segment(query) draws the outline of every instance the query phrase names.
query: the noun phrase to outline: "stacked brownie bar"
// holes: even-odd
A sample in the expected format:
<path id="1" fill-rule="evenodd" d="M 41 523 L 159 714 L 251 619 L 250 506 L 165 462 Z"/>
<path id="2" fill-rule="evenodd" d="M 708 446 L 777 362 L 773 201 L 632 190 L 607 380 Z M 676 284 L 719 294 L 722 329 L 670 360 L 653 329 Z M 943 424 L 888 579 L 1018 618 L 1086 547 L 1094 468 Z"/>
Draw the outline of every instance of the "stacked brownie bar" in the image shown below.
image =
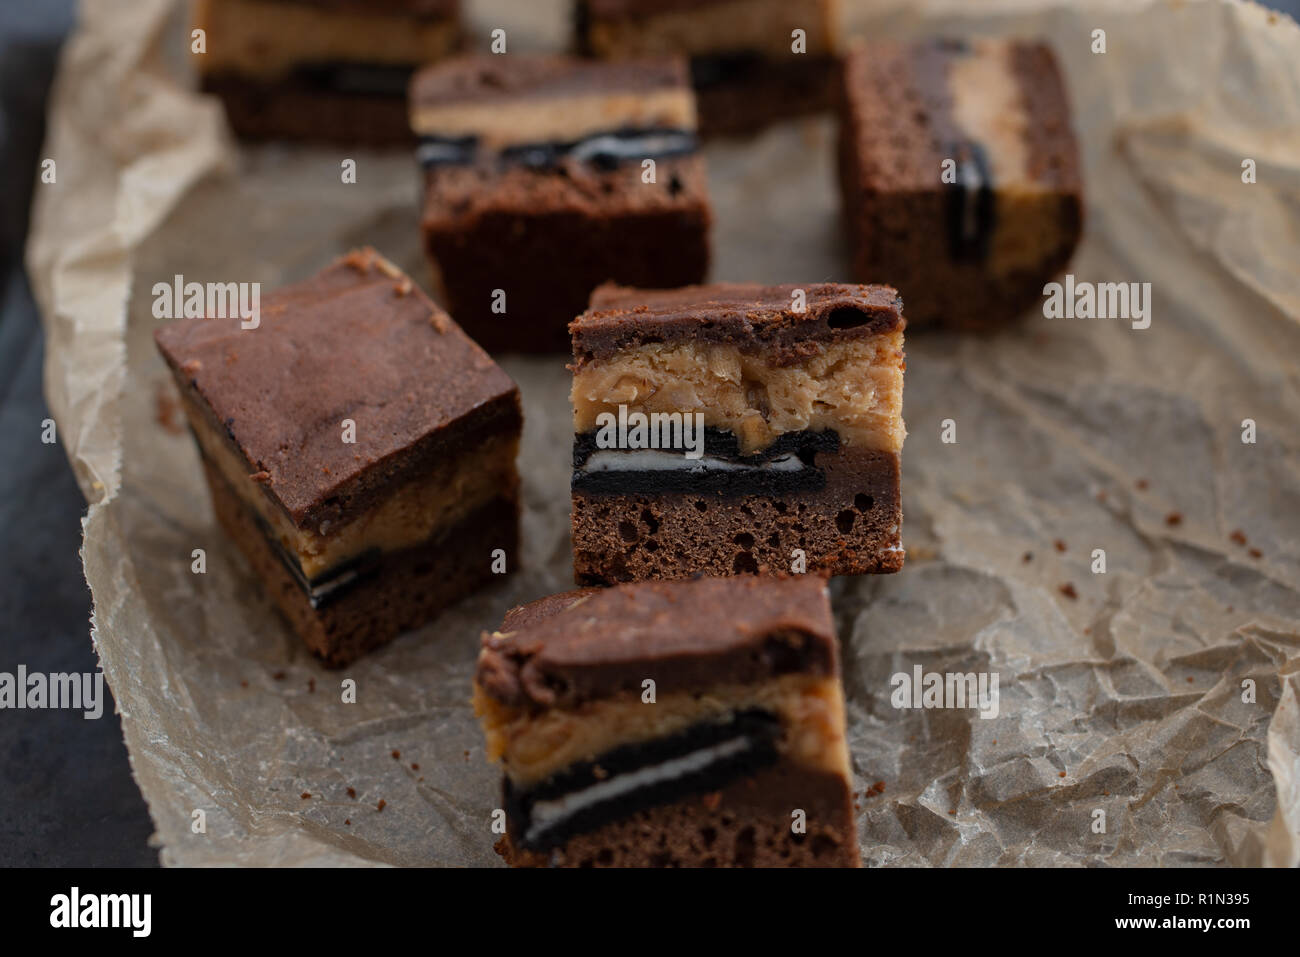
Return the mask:
<path id="1" fill-rule="evenodd" d="M 516 866 L 851 866 L 858 863 L 837 649 L 825 581 L 810 577 L 760 579 L 753 577 L 628 585 L 555 595 L 510 611 L 497 632 L 484 636 L 475 681 L 475 707 L 484 726 L 490 757 L 503 766 L 506 834 L 498 849 Z"/>
<path id="2" fill-rule="evenodd" d="M 851 243 L 855 279 L 886 278 L 903 292 L 912 324 L 938 324 L 957 329 L 987 330 L 1011 322 L 1041 298 L 1043 285 L 1066 266 L 1080 238 L 1082 219 L 1080 164 L 1063 80 L 1050 49 L 1040 44 L 999 41 L 938 41 L 914 46 L 870 45 L 850 53 L 844 66 L 840 168 L 845 219 Z"/>
<path id="3" fill-rule="evenodd" d="M 785 571 L 848 574 L 896 571 L 902 564 L 899 464 L 902 441 L 903 319 L 901 301 L 892 287 L 814 284 L 805 287 L 719 284 L 659 292 L 604 286 L 593 295 L 590 309 L 572 323 L 574 431 L 572 533 L 576 580 L 588 584 L 663 578 Z"/>
<path id="4" fill-rule="evenodd" d="M 828 108 L 833 104 L 837 63 L 839 0 L 575 0 L 576 42 L 580 52 L 605 59 L 680 53 L 689 57 L 692 81 L 699 97 L 703 130 L 710 135 L 750 132 L 773 120 Z"/>
<path id="5" fill-rule="evenodd" d="M 695 106 L 682 60 L 666 59 L 603 64 L 557 57 L 513 55 L 459 58 L 420 72 L 412 83 L 409 108 L 427 184 L 422 226 L 427 251 L 449 310 L 480 344 L 492 351 L 568 351 L 567 323 L 585 307 L 590 290 L 606 280 L 665 288 L 700 281 L 708 268 L 710 214 L 703 161 L 696 151 Z"/>
<path id="6" fill-rule="evenodd" d="M 251 139 L 285 138 L 369 145 L 405 144 L 411 138 L 405 110 L 405 93 L 414 68 L 445 57 L 460 43 L 459 0 L 196 0 L 194 26 L 204 32 L 204 51 L 196 59 L 203 89 L 217 94 L 224 100 L 230 124 L 238 135 Z"/>
<path id="7" fill-rule="evenodd" d="M 412 281 L 373 250 L 352 252 L 314 277 L 264 297 L 256 327 L 242 328 L 240 318 L 185 319 L 156 330 L 156 343 L 175 376 L 199 449 L 218 520 L 246 557 L 271 598 L 311 650 L 332 666 L 343 665 L 401 632 L 421 624 L 443 607 L 492 578 L 495 551 L 498 571 L 514 569 L 518 532 L 518 479 L 515 462 L 521 427 L 520 395 L 512 382 Z"/>

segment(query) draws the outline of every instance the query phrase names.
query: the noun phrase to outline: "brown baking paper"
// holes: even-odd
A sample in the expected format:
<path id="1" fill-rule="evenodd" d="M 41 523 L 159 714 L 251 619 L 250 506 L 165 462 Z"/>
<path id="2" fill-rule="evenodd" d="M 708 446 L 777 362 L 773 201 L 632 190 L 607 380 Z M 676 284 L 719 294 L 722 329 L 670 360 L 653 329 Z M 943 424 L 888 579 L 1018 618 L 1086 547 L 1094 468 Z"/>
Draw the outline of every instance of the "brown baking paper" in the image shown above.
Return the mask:
<path id="1" fill-rule="evenodd" d="M 863 858 L 872 865 L 1292 864 L 1300 858 L 1300 529 L 1300 447 L 1296 357 L 1300 346 L 1300 28 L 1255 6 L 1211 3 L 1044 6 L 1040 3 L 855 4 L 845 19 L 859 33 L 1039 34 L 1053 42 L 1066 70 L 1085 155 L 1088 232 L 1071 270 L 1080 281 L 1152 283 L 1151 327 L 1115 320 L 1030 318 L 1021 329 L 988 339 L 913 335 L 908 342 L 904 500 L 907 565 L 900 575 L 836 581 Z M 165 864 L 492 864 L 498 776 L 487 764 L 467 697 L 478 638 L 511 605 L 569 587 L 567 374 L 560 359 L 506 359 L 526 406 L 523 569 L 343 672 L 324 672 L 282 625 L 214 521 L 195 451 L 152 343 L 151 286 L 168 280 L 285 282 L 307 276 L 348 247 L 370 242 L 428 285 L 417 239 L 418 174 L 409 154 L 281 147 L 234 148 L 218 105 L 194 92 L 184 11 L 173 0 L 86 1 L 56 82 L 45 155 L 57 161 L 57 182 L 39 185 L 28 264 L 46 318 L 48 403 L 88 500 L 83 557 L 94 600 L 93 637 L 120 711 L 132 762 Z M 833 120 L 819 117 L 706 148 L 717 213 L 715 278 L 803 282 L 847 277 L 833 175 Z M 999 715 L 892 707 L 892 675 L 925 672 L 985 672 L 999 677 Z M 503 25 L 512 50 L 563 43 L 564 4 L 470 4 L 478 38 Z M 356 159 L 357 183 L 341 183 L 342 159 Z M 195 548 L 206 550 L 206 575 L 190 571 Z M 1257 183 L 1241 182 L 1244 158 L 1256 161 Z M 1093 30 L 1106 30 L 1107 52 L 1092 53 Z M 356 704 L 341 702 L 342 680 L 355 681 Z M 1093 574 L 1093 549 L 1105 549 L 1106 573 Z M 1254 420 L 1257 442 L 1242 443 L 1244 419 Z"/>

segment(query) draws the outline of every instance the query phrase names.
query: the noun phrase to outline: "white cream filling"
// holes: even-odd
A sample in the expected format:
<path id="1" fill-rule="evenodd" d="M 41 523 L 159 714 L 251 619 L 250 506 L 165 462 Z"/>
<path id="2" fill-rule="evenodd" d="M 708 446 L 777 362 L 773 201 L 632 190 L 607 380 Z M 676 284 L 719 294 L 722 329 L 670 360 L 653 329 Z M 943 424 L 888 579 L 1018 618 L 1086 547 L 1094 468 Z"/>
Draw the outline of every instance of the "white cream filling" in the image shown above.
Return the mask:
<path id="1" fill-rule="evenodd" d="M 752 746 L 749 736 L 741 736 L 650 766 L 631 771 L 594 784 L 552 800 L 535 802 L 531 807 L 530 820 L 525 839 L 531 841 L 568 818 L 586 809 L 621 797 L 642 788 L 700 771 L 719 761 L 744 752 Z"/>
<path id="2" fill-rule="evenodd" d="M 689 459 L 680 452 L 657 450 L 599 450 L 590 455 L 580 470 L 584 472 L 649 471 L 685 470 L 695 472 L 724 471 L 769 471 L 792 472 L 801 470 L 806 466 L 794 453 L 779 456 L 758 465 L 745 464 L 707 456 L 697 459 Z"/>

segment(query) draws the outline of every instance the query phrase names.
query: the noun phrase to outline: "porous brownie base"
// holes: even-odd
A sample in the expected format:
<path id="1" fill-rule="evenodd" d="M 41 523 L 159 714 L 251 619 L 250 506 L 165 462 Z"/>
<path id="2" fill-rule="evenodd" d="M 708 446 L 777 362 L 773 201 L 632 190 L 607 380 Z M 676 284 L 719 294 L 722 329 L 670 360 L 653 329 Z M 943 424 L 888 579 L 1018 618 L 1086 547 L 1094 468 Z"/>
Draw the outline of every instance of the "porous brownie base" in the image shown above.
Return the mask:
<path id="1" fill-rule="evenodd" d="M 780 61 L 758 58 L 733 68 L 733 72 L 712 81 L 701 81 L 705 66 L 693 64 L 693 76 L 701 78 L 695 84 L 701 133 L 706 136 L 737 136 L 753 133 L 773 122 L 831 110 L 836 102 L 840 73 L 837 59 L 803 55 Z M 877 277 L 876 281 L 887 281 L 889 277 Z"/>
<path id="2" fill-rule="evenodd" d="M 264 590 L 312 652 L 319 656 L 327 667 L 342 667 L 401 633 L 424 624 L 438 612 L 496 577 L 491 570 L 490 550 L 505 549 L 507 571 L 515 568 L 518 540 L 518 504 L 514 498 L 499 498 L 474 512 L 429 544 L 384 555 L 371 575 L 315 610 L 266 537 L 258 524 L 219 473 L 205 461 L 204 465 L 218 522 L 247 558 Z"/>
<path id="3" fill-rule="evenodd" d="M 563 846 L 547 851 L 532 851 L 514 846 L 509 830 L 497 849 L 513 867 L 857 867 L 860 863 L 849 782 L 840 775 L 812 770 L 786 760 L 716 791 L 648 809 L 569 839 Z M 806 813 L 806 833 L 793 833 L 793 812 L 798 809 Z"/>
<path id="4" fill-rule="evenodd" d="M 641 184 L 639 164 L 625 164 L 615 171 L 599 172 L 575 164 L 553 171 L 507 170 L 494 181 L 475 169 L 437 170 L 429 176 L 423 230 L 426 248 L 449 312 L 471 337 L 490 352 L 570 352 L 569 322 L 586 309 L 591 290 L 608 280 L 650 288 L 665 288 L 701 282 L 708 270 L 710 216 L 702 159 L 692 157 L 659 159 L 655 184 Z M 496 289 L 506 291 L 505 313 L 492 312 Z"/>
<path id="5" fill-rule="evenodd" d="M 204 92 L 216 94 L 225 104 L 228 122 L 236 135 L 245 140 L 282 139 L 380 147 L 414 145 L 416 139 L 410 128 L 404 96 L 332 92 L 306 86 L 289 79 L 279 82 L 265 83 L 232 74 L 206 76 L 201 83 Z"/>
<path id="6" fill-rule="evenodd" d="M 840 169 L 845 201 L 845 224 L 850 244 L 852 277 L 860 281 L 886 275 L 905 297 L 909 328 L 941 327 L 958 331 L 987 332 L 1013 324 L 1042 300 L 1043 285 L 1066 269 L 1082 232 L 1082 212 L 1078 197 L 1050 193 L 1017 199 L 1017 213 L 1041 224 L 1041 256 L 1037 267 L 995 275 L 981 262 L 956 262 L 950 257 L 946 224 L 949 197 L 937 192 L 893 192 L 864 190 L 858 183 L 854 159 L 842 156 Z M 918 223 L 930 224 L 931 228 L 916 229 Z"/>
<path id="7" fill-rule="evenodd" d="M 903 566 L 898 453 L 845 450 L 838 454 L 817 456 L 817 464 L 828 478 L 823 490 L 779 498 L 763 495 L 732 497 L 692 494 L 591 494 L 573 491 L 571 523 L 576 583 L 606 584 L 649 579 L 683 579 L 699 573 L 725 575 L 790 571 L 795 548 L 805 552 L 807 571 L 835 575 L 896 572 Z"/>

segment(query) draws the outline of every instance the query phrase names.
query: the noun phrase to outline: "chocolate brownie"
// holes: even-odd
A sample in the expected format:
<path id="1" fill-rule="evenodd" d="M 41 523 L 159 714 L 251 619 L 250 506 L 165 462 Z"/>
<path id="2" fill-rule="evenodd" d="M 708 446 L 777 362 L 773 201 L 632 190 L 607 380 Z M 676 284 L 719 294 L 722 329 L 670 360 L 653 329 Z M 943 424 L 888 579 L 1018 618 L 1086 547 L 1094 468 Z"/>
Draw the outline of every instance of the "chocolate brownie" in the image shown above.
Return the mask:
<path id="1" fill-rule="evenodd" d="M 678 53 L 690 58 L 691 79 L 699 99 L 702 130 L 706 135 L 748 133 L 778 119 L 832 108 L 838 71 L 839 0 L 576 0 L 574 8 L 576 47 L 583 54 L 609 59 Z"/>
<path id="2" fill-rule="evenodd" d="M 202 89 L 222 97 L 231 126 L 239 136 L 249 139 L 283 138 L 381 146 L 411 142 L 404 97 L 414 68 L 449 55 L 460 43 L 459 0 L 195 0 L 194 27 L 205 31 L 205 51 L 196 57 Z"/>
<path id="3" fill-rule="evenodd" d="M 710 213 L 703 158 L 696 153 L 695 107 L 682 60 L 667 59 L 603 64 L 564 58 L 512 55 L 459 58 L 420 72 L 412 83 L 411 117 L 427 182 L 422 235 L 444 298 L 456 319 L 489 351 L 568 351 L 567 323 L 584 308 L 592 288 L 608 279 L 661 288 L 700 281 L 708 270 Z"/>
<path id="4" fill-rule="evenodd" d="M 755 572 L 809 571 L 833 574 L 898 571 L 902 564 L 899 462 L 905 432 L 901 417 L 904 359 L 902 305 L 895 290 L 886 286 L 716 284 L 656 293 L 605 285 L 593 295 L 590 309 L 572 323 L 574 431 L 571 522 L 576 580 L 585 584 Z"/>
<path id="5" fill-rule="evenodd" d="M 497 848 L 515 866 L 856 866 L 858 862 L 837 648 L 826 584 L 818 577 L 748 577 L 640 584 L 559 594 L 509 612 L 496 633 L 485 634 L 475 677 L 475 707 L 485 732 L 489 757 L 502 765 L 506 835 Z"/>
<path id="6" fill-rule="evenodd" d="M 839 162 L 844 212 L 856 279 L 886 278 L 904 293 L 910 323 L 987 331 L 1014 321 L 1041 299 L 1043 286 L 1066 266 L 1080 238 L 1082 219 L 1080 164 L 1064 83 L 1050 48 L 1033 42 L 981 41 L 933 41 L 914 46 L 872 45 L 856 48 L 845 60 Z"/>
<path id="7" fill-rule="evenodd" d="M 354 250 L 312 278 L 265 296 L 257 320 L 214 318 L 181 320 L 156 330 L 157 346 L 175 375 L 210 486 L 217 518 L 248 559 L 269 595 L 310 649 L 331 666 L 343 665 L 405 630 L 419 626 L 446 605 L 493 578 L 494 549 L 507 572 L 516 564 L 519 483 L 515 462 L 522 423 L 518 390 L 500 368 L 403 273 L 370 249 Z"/>

